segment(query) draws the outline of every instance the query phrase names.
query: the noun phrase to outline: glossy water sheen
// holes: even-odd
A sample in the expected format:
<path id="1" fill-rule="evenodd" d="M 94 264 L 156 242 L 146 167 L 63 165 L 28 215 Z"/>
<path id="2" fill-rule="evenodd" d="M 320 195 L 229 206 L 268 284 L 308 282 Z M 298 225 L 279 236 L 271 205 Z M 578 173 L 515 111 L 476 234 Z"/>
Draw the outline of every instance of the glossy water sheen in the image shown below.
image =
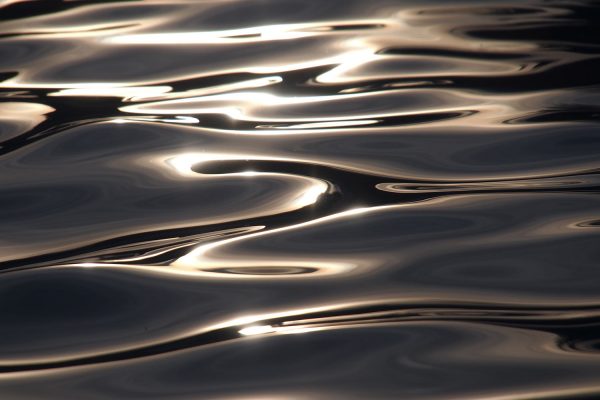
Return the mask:
<path id="1" fill-rule="evenodd" d="M 154 399 L 277 400 L 300 399 L 561 399 L 600 397 L 600 198 L 600 5 L 595 1 L 247 0 L 39 1 L 3 0 L 0 5 L 0 399 Z"/>

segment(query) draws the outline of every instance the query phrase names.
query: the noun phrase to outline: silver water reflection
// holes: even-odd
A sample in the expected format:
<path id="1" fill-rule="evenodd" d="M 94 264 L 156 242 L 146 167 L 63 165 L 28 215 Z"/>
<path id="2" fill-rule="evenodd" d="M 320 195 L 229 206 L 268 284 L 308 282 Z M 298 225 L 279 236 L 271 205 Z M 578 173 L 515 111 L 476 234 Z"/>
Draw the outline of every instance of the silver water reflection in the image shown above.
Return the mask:
<path id="1" fill-rule="evenodd" d="M 467 399 L 592 398 L 600 396 L 600 276 L 596 264 L 600 234 L 598 108 L 600 7 L 588 1 L 509 1 L 278 0 L 16 1 L 0 2 L 0 398 L 12 399 Z"/>

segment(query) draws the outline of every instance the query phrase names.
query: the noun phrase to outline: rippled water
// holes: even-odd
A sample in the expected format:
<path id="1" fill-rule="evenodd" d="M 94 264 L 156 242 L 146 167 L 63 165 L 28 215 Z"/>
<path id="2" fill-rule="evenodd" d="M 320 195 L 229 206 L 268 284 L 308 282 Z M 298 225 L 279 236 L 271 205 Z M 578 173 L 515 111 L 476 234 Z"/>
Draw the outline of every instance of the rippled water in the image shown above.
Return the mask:
<path id="1" fill-rule="evenodd" d="M 3 0 L 0 7 L 0 399 L 198 399 L 233 400 L 341 399 L 543 399 L 600 398 L 600 129 L 600 4 L 593 1 L 252 0 L 40 1 Z"/>

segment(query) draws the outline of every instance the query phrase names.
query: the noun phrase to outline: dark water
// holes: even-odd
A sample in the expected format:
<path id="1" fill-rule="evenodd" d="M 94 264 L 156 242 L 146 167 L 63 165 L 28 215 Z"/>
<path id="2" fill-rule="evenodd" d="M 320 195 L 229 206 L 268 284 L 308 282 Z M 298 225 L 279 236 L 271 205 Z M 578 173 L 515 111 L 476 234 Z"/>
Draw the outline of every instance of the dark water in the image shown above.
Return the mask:
<path id="1" fill-rule="evenodd" d="M 184 399 L 247 400 L 330 399 L 600 399 L 600 3 L 592 1 L 190 0 L 122 1 L 36 1 L 0 0 L 0 399 Z"/>

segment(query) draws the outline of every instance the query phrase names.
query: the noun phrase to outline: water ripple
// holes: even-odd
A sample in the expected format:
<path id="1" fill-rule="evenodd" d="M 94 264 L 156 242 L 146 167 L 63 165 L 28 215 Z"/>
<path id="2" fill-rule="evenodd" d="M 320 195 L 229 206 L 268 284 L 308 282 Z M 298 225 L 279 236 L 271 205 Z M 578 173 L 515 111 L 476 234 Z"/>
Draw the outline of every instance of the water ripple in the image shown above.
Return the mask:
<path id="1" fill-rule="evenodd" d="M 15 399 L 365 399 L 589 399 L 599 397 L 600 303 L 597 264 L 600 229 L 598 117 L 600 113 L 600 8 L 591 1 L 524 1 L 266 0 L 36 1 L 0 0 L 0 398 Z"/>

